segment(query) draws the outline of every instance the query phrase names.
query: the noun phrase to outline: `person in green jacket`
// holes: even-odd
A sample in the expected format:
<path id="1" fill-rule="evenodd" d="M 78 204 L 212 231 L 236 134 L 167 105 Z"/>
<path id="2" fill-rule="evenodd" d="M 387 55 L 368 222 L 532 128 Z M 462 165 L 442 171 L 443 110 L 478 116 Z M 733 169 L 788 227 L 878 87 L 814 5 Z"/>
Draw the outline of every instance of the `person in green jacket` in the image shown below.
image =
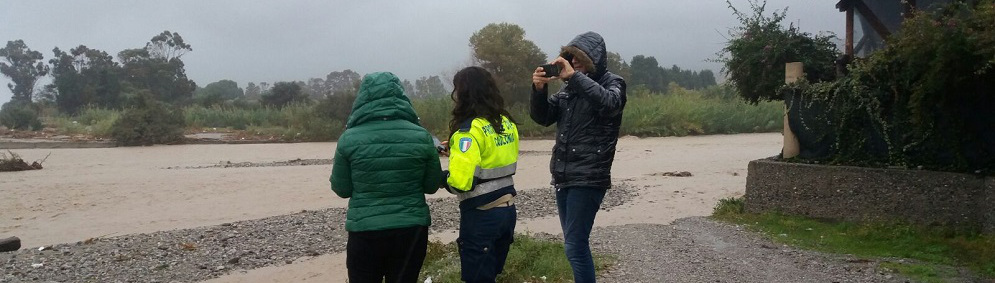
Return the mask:
<path id="1" fill-rule="evenodd" d="M 416 282 L 426 254 L 428 229 L 430 222 L 430 213 L 424 195 L 434 193 L 438 190 L 441 172 L 439 156 L 432 137 L 419 123 L 417 116 L 398 78 L 389 72 L 368 74 L 364 77 L 347 123 L 347 128 L 338 141 L 330 180 L 332 189 L 339 197 L 350 198 L 345 227 L 348 232 L 347 253 L 348 280 L 353 283 L 375 282 Z"/>

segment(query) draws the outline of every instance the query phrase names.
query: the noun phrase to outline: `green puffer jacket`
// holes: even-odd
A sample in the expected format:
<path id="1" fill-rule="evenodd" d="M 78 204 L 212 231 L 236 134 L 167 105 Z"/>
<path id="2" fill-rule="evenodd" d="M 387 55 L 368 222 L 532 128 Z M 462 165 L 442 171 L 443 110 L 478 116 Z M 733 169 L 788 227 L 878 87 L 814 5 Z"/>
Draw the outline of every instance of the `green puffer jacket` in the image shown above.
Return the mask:
<path id="1" fill-rule="evenodd" d="M 352 232 L 368 231 L 430 225 L 430 215 L 424 194 L 436 193 L 441 179 L 440 161 L 431 136 L 418 122 L 418 118 L 397 77 L 389 72 L 365 75 L 347 124 L 347 128 L 338 141 L 330 180 L 332 189 L 339 197 L 350 198 L 345 230 Z"/>

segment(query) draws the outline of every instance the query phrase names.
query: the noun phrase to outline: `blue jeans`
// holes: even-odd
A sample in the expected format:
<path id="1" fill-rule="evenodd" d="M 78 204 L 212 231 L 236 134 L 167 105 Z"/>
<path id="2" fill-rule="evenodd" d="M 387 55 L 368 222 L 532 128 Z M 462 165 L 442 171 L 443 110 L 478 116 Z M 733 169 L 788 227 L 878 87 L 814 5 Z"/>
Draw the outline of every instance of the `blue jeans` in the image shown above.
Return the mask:
<path id="1" fill-rule="evenodd" d="M 495 282 L 496 278 L 502 271 L 512 243 L 517 216 L 516 206 L 502 207 L 496 207 L 486 211 L 467 206 L 461 204 L 460 208 L 461 214 L 459 236 L 457 240 L 461 264 L 461 280 L 471 283 L 485 282 L 490 283 Z"/>
<path id="2" fill-rule="evenodd" d="M 596 214 L 599 209 L 607 190 L 603 188 L 589 187 L 569 187 L 556 189 L 556 198 L 560 221 L 564 236 L 566 256 L 571 265 L 576 283 L 596 282 L 594 265 L 590 249 L 589 240 Z"/>

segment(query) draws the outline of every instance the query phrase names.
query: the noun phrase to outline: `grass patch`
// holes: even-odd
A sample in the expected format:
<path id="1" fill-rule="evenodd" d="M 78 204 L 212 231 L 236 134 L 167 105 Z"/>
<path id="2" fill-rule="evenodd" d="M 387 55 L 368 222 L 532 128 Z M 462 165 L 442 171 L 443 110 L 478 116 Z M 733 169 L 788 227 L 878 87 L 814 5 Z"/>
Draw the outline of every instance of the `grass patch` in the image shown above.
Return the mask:
<path id="1" fill-rule="evenodd" d="M 78 115 L 69 117 L 65 116 L 56 116 L 47 120 L 60 134 L 69 135 L 87 135 L 106 138 L 111 136 L 111 127 L 118 119 L 121 115 L 121 111 L 117 110 L 91 107 L 86 107 L 80 111 Z"/>
<path id="2" fill-rule="evenodd" d="M 757 105 L 751 105 L 735 96 L 721 96 L 713 93 L 722 91 L 721 87 L 703 90 L 689 90 L 674 86 L 667 94 L 656 94 L 644 89 L 636 89 L 627 94 L 627 103 L 623 112 L 621 135 L 648 136 L 675 136 L 771 132 L 781 131 L 783 127 L 783 102 L 762 102 Z M 448 97 L 414 100 L 413 105 L 423 124 L 433 134 L 443 137 L 447 136 L 452 102 Z M 533 122 L 529 115 L 528 105 L 519 104 L 510 107 L 509 111 L 519 124 L 519 132 L 522 137 L 552 137 L 555 132 L 555 126 L 543 127 Z"/>
<path id="3" fill-rule="evenodd" d="M 949 279 L 958 276 L 957 272 L 950 267 L 934 265 L 934 264 L 920 264 L 889 262 L 882 262 L 879 268 L 892 272 L 902 274 L 919 282 L 934 283 L 939 283 L 951 281 Z"/>
<path id="4" fill-rule="evenodd" d="M 888 223 L 864 223 L 832 222 L 775 213 L 757 214 L 745 213 L 743 199 L 722 199 L 713 211 L 713 219 L 744 225 L 753 230 L 769 235 L 774 241 L 802 248 L 841 254 L 849 254 L 864 258 L 903 258 L 912 259 L 918 262 L 898 265 L 894 264 L 885 267 L 907 276 L 925 281 L 940 280 L 949 276 L 949 272 L 942 272 L 935 266 L 965 266 L 985 279 L 995 279 L 995 235 L 988 235 L 951 229 Z"/>
<path id="5" fill-rule="evenodd" d="M 497 278 L 497 282 L 573 282 L 572 270 L 565 256 L 562 242 L 555 240 L 547 240 L 524 234 L 516 234 L 515 241 L 512 245 L 502 274 Z M 446 244 L 435 241 L 431 241 L 428 246 L 427 256 L 421 272 L 419 283 L 431 276 L 433 282 L 462 282 L 460 278 L 460 264 L 458 250 L 455 242 Z M 594 257 L 596 273 L 600 274 L 617 261 L 613 257 L 595 253 Z"/>
<path id="6" fill-rule="evenodd" d="M 783 103 L 775 102 L 763 102 L 756 105 L 750 105 L 738 98 L 725 98 L 708 95 L 705 92 L 680 88 L 672 88 L 667 95 L 652 94 L 644 90 L 639 90 L 629 94 L 621 125 L 621 134 L 639 136 L 681 136 L 694 135 L 775 132 L 783 129 Z"/>
<path id="7" fill-rule="evenodd" d="M 629 92 L 621 126 L 621 135 L 650 136 L 674 136 L 768 132 L 776 132 L 783 129 L 783 102 L 763 102 L 758 105 L 750 105 L 733 95 L 716 95 L 730 90 L 718 86 L 703 90 L 688 90 L 675 86 L 666 94 L 656 94 L 640 88 Z M 319 109 L 320 104 L 294 103 L 283 107 L 217 105 L 209 107 L 195 105 L 182 108 L 183 117 L 187 127 L 186 132 L 196 132 L 204 128 L 223 128 L 244 131 L 287 141 L 335 141 L 344 130 L 345 121 L 335 115 L 328 115 L 328 110 Z M 71 117 L 54 116 L 45 119 L 46 123 L 56 128 L 59 133 L 69 135 L 81 134 L 102 137 L 110 137 L 110 126 L 120 117 L 121 111 L 96 108 L 85 108 L 78 115 Z M 453 102 L 447 97 L 412 100 L 413 106 L 420 119 L 420 123 L 431 133 L 443 139 L 449 135 L 448 127 Z M 509 107 L 509 111 L 519 125 L 520 138 L 549 138 L 555 134 L 556 126 L 544 127 L 533 122 L 530 117 L 528 105 L 519 104 Z"/>

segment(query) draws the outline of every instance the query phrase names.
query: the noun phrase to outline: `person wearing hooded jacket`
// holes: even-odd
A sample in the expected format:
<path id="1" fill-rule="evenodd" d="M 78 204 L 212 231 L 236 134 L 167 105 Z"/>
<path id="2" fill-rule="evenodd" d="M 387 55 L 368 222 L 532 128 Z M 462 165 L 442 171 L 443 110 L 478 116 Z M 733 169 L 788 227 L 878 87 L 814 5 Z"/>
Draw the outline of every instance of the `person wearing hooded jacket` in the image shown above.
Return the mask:
<path id="1" fill-rule="evenodd" d="M 431 135 L 421 126 L 409 100 L 404 94 L 402 85 L 396 76 L 387 72 L 369 74 L 364 77 L 347 123 L 347 128 L 338 141 L 330 180 L 332 189 L 338 196 L 349 199 L 345 228 L 348 232 L 346 265 L 350 282 L 416 282 L 426 254 L 430 215 L 424 194 L 436 193 L 441 173 L 440 160 Z"/>
<path id="2" fill-rule="evenodd" d="M 531 98 L 530 117 L 537 123 L 544 126 L 557 125 L 550 166 L 560 222 L 564 234 L 565 252 L 573 270 L 574 282 L 595 282 L 594 266 L 590 251 L 589 240 L 595 217 L 607 190 L 611 187 L 611 168 L 617 144 L 623 109 L 626 103 L 626 84 L 623 78 L 607 70 L 607 54 L 604 39 L 594 31 L 577 35 L 568 45 L 563 47 L 560 56 L 550 63 L 560 66 L 561 72 L 556 77 L 545 77 L 545 71 L 542 67 L 536 68 L 532 76 L 533 86 Z M 564 88 L 549 96 L 548 81 L 559 78 L 565 82 Z"/>

